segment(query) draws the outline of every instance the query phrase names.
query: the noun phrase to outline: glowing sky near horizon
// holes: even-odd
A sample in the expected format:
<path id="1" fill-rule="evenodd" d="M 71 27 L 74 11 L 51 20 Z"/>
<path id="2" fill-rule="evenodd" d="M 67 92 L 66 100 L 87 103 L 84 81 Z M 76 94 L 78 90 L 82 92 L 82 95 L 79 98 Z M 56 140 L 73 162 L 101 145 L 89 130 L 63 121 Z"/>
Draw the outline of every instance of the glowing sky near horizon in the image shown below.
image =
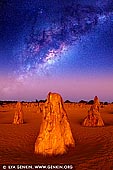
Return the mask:
<path id="1" fill-rule="evenodd" d="M 31 0 L 23 0 L 20 4 L 20 1 L 7 0 L 6 2 L 2 1 L 0 3 L 0 19 L 2 24 L 0 26 L 0 100 L 26 100 L 45 99 L 49 91 L 59 92 L 65 100 L 68 99 L 73 101 L 86 100 L 91 100 L 96 94 L 103 101 L 113 101 L 113 34 L 113 10 L 112 6 L 113 4 L 111 0 L 107 0 L 102 3 L 102 0 L 88 1 L 81 0 L 78 6 L 78 1 L 72 0 L 70 1 L 66 0 L 62 2 L 58 0 L 49 0 L 47 4 L 44 0 L 35 1 Z"/>

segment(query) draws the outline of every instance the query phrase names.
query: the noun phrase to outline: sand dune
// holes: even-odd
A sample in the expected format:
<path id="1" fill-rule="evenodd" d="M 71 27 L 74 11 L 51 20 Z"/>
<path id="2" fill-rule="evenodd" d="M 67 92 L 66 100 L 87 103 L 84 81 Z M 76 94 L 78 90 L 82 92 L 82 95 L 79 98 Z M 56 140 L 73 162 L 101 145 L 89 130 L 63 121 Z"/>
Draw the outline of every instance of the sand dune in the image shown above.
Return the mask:
<path id="1" fill-rule="evenodd" d="M 65 104 L 65 108 L 67 112 L 71 127 L 74 139 L 75 139 L 75 148 L 71 148 L 67 153 L 61 156 L 57 155 L 52 157 L 39 155 L 34 154 L 34 146 L 37 136 L 39 132 L 41 121 L 41 114 L 42 114 L 36 106 L 26 108 L 25 105 L 23 109 L 24 113 L 24 124 L 16 125 L 13 124 L 12 125 L 15 111 L 15 106 L 11 106 L 5 105 L 4 107 L 0 106 L 0 164 L 74 164 L 77 170 L 113 170 L 113 104 L 106 105 L 100 109 L 100 113 L 105 124 L 105 127 L 84 127 L 81 125 L 84 119 L 87 115 L 90 105 L 83 105 L 79 106 L 78 104 Z"/>

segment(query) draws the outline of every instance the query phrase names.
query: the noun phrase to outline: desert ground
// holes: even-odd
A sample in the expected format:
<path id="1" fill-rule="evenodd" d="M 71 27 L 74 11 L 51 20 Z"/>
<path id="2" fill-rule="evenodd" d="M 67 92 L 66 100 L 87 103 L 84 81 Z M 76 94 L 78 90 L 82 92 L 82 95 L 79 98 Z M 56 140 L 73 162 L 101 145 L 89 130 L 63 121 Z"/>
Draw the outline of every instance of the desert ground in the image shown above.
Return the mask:
<path id="1" fill-rule="evenodd" d="M 13 121 L 15 110 L 15 104 L 0 105 L 0 164 L 73 164 L 76 170 L 113 170 L 113 104 L 103 105 L 100 109 L 100 113 L 105 125 L 104 127 L 82 127 L 82 123 L 84 119 L 87 115 L 91 105 L 85 104 L 65 103 L 65 109 L 67 113 L 72 131 L 75 142 L 75 148 L 69 148 L 68 152 L 64 155 L 50 156 L 46 156 L 34 154 L 34 148 L 35 142 L 39 133 L 41 123 L 42 119 L 42 107 L 43 103 L 40 103 L 40 109 L 37 103 L 33 103 L 28 105 L 28 107 L 26 103 L 23 104 L 24 120 L 24 124 L 14 125 Z"/>

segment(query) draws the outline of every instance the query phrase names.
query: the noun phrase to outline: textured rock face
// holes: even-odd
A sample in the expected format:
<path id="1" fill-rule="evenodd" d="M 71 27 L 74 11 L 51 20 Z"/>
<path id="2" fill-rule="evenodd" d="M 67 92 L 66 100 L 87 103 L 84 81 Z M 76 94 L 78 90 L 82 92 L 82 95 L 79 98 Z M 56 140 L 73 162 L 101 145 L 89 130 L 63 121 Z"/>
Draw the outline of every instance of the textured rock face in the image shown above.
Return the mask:
<path id="1" fill-rule="evenodd" d="M 22 124 L 23 122 L 23 117 L 22 106 L 20 102 L 17 102 L 16 107 L 16 112 L 15 112 L 13 124 Z"/>
<path id="2" fill-rule="evenodd" d="M 45 155 L 53 155 L 62 154 L 66 152 L 67 148 L 67 146 L 74 146 L 75 143 L 72 135 L 70 125 L 67 116 L 66 112 L 63 106 L 63 101 L 60 95 L 55 93 L 49 93 L 47 97 L 47 102 L 46 100 L 45 106 L 43 110 L 43 118 L 40 130 L 40 132 L 35 144 L 35 153 L 39 153 Z"/>
<path id="3" fill-rule="evenodd" d="M 84 119 L 83 126 L 104 126 L 104 123 L 99 112 L 99 108 L 100 104 L 99 100 L 97 96 L 95 96 L 94 100 L 94 104 L 93 104 L 88 112 L 88 116 Z"/>
<path id="4" fill-rule="evenodd" d="M 94 105 L 98 110 L 99 112 L 100 102 L 97 96 L 95 96 L 94 99 Z"/>

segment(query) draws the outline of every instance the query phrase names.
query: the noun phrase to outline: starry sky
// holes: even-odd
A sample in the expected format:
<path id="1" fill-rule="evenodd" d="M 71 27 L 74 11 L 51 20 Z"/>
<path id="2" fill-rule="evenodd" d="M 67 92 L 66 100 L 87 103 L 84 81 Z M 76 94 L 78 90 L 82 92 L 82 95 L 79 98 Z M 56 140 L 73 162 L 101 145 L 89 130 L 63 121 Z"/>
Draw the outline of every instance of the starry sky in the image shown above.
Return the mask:
<path id="1" fill-rule="evenodd" d="M 113 4 L 112 0 L 96 0 L 92 1 L 88 0 L 46 0 L 1 0 L 0 3 L 0 100 L 22 100 L 31 101 L 37 99 L 45 99 L 49 91 L 60 93 L 64 100 L 68 99 L 69 101 L 91 100 L 96 95 L 103 101 L 113 102 Z"/>

